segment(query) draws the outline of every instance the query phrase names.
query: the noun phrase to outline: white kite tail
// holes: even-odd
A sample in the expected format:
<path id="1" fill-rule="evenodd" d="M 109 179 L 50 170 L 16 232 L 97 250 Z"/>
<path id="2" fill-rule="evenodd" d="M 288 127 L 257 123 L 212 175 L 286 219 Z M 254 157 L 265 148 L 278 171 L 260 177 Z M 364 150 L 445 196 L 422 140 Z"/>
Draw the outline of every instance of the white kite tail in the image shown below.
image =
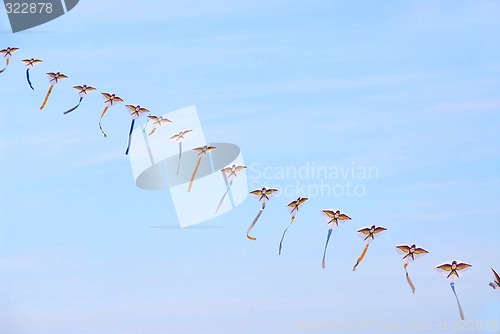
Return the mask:
<path id="1" fill-rule="evenodd" d="M 415 288 L 414 284 L 413 284 L 412 280 L 411 280 L 406 268 L 407 268 L 408 263 L 405 263 L 404 267 L 406 274 L 406 279 L 411 289 L 413 294 L 414 294 L 416 289 Z"/>
<path id="2" fill-rule="evenodd" d="M 233 182 L 234 181 L 230 181 L 229 185 L 226 191 L 221 198 L 217 207 L 214 214 L 218 214 L 217 213 L 221 206 L 225 198 L 225 197 L 228 193 Z"/>
<path id="3" fill-rule="evenodd" d="M 284 231 L 282 237 L 280 241 L 279 248 L 279 255 L 281 255 L 282 245 L 285 235 L 288 229 L 291 225 L 293 222 L 295 218 L 295 216 L 292 216 L 292 219 L 290 223 Z"/>
<path id="4" fill-rule="evenodd" d="M 450 285 L 456 298 L 457 304 L 459 311 L 461 319 L 461 320 L 465 320 L 464 314 L 459 300 L 454 287 L 454 283 L 450 283 Z"/>
<path id="5" fill-rule="evenodd" d="M 250 232 L 253 228 L 263 212 L 265 208 L 266 203 L 264 201 L 261 208 L 256 216 L 247 230 L 247 238 L 251 240 L 256 240 L 256 238 L 249 235 Z"/>
<path id="6" fill-rule="evenodd" d="M 179 142 L 179 153 L 178 166 L 176 175 L 179 175 L 180 166 L 181 162 L 182 150 L 182 142 Z"/>

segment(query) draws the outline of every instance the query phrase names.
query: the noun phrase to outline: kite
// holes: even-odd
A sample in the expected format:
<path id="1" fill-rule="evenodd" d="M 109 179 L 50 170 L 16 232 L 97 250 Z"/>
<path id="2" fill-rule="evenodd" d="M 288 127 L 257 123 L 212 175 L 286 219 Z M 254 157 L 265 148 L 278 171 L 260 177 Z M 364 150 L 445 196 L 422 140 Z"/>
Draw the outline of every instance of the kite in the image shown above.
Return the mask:
<path id="1" fill-rule="evenodd" d="M 365 248 L 363 250 L 362 254 L 361 254 L 353 268 L 353 271 L 356 271 L 356 269 L 359 264 L 363 259 L 368 249 L 370 244 L 375 238 L 378 234 L 379 233 L 386 230 L 386 228 L 380 227 L 376 227 L 374 224 L 370 227 L 364 228 L 357 231 L 357 232 L 360 237 L 366 244 Z"/>
<path id="2" fill-rule="evenodd" d="M 188 189 L 188 192 L 190 192 L 197 172 L 199 168 L 202 158 L 207 155 L 208 152 L 213 150 L 217 148 L 213 146 L 204 145 L 206 146 L 195 148 L 193 150 L 198 152 L 199 157 L 196 164 L 195 168 L 191 177 Z"/>
<path id="3" fill-rule="evenodd" d="M 492 269 L 494 277 L 494 281 L 489 283 L 490 286 L 494 289 L 500 288 L 500 278 L 496 271 L 493 269 Z"/>
<path id="4" fill-rule="evenodd" d="M 451 264 L 447 263 L 437 266 L 436 268 L 440 273 L 444 274 L 450 283 L 450 285 L 456 298 L 457 303 L 461 319 L 461 320 L 465 320 L 464 314 L 454 287 L 455 282 L 460 278 L 459 273 L 461 274 L 470 268 L 471 266 L 470 264 L 454 261 Z"/>
<path id="5" fill-rule="evenodd" d="M 48 77 L 49 77 L 50 87 L 40 108 L 40 110 L 43 110 L 53 89 L 54 86 L 59 83 L 59 80 L 65 79 L 69 78 L 67 76 L 59 72 L 53 73 L 54 72 L 51 72 L 47 73 Z"/>
<path id="6" fill-rule="evenodd" d="M 100 93 L 102 94 L 105 101 L 105 107 L 100 117 L 99 123 L 99 127 L 105 138 L 107 137 L 106 133 L 103 130 L 101 126 L 101 122 L 103 117 L 106 113 L 109 108 L 110 107 L 117 103 L 123 102 L 123 99 L 122 99 L 114 94 L 106 93 Z"/>
<path id="7" fill-rule="evenodd" d="M 77 90 L 79 96 L 80 96 L 78 104 L 72 108 L 64 112 L 63 114 L 67 114 L 77 109 L 80 105 L 83 99 L 83 97 L 95 90 L 97 90 L 93 87 L 85 85 L 81 86 L 74 86 L 73 88 Z"/>
<path id="8" fill-rule="evenodd" d="M 407 269 L 408 264 L 418 258 L 428 253 L 425 249 L 416 247 L 416 245 L 414 244 L 410 246 L 406 245 L 399 245 L 395 246 L 398 253 L 402 258 L 404 262 L 404 267 L 406 274 L 406 279 L 409 285 L 412 290 L 412 293 L 415 293 L 415 287 L 408 274 Z"/>
<path id="9" fill-rule="evenodd" d="M 158 128 L 165 124 L 171 123 L 172 121 L 166 118 L 164 118 L 161 116 L 157 116 L 147 115 L 148 119 L 147 121 L 148 123 L 150 119 L 153 123 L 153 125 L 154 127 L 148 135 L 152 135 L 157 129 Z"/>
<path id="10" fill-rule="evenodd" d="M 1 71 L 0 69 L 0 73 L 3 73 L 6 69 L 8 66 L 13 53 L 18 50 L 19 50 L 19 48 L 11 47 L 7 47 L 6 49 L 0 50 L 0 53 L 4 55 L 3 56 L 5 59 L 6 64 L 4 68 Z"/>
<path id="11" fill-rule="evenodd" d="M 177 175 L 179 174 L 179 170 L 180 166 L 182 151 L 182 140 L 185 139 L 185 136 L 194 130 L 184 130 L 186 131 L 181 131 L 181 132 L 171 137 L 170 139 L 174 141 L 179 142 L 179 157 L 178 162 Z"/>
<path id="12" fill-rule="evenodd" d="M 262 206 L 260 210 L 256 216 L 247 230 L 247 238 L 250 240 L 256 240 L 256 238 L 249 235 L 250 231 L 251 231 L 263 212 L 266 206 L 266 203 L 273 197 L 275 193 L 279 191 L 278 189 L 272 188 L 266 188 L 264 187 L 261 189 L 254 190 L 250 193 L 258 199 L 258 201 L 262 203 Z"/>
<path id="13" fill-rule="evenodd" d="M 306 201 L 309 199 L 307 198 L 303 198 L 299 197 L 298 199 L 289 203 L 287 207 L 288 207 L 289 212 L 292 217 L 291 221 L 287 227 L 284 231 L 279 245 L 279 255 L 281 255 L 282 245 L 285 235 L 288 229 L 292 224 L 294 222 L 295 216 L 298 211 L 300 206 Z"/>
<path id="14" fill-rule="evenodd" d="M 126 106 L 130 111 L 130 112 L 132 119 L 131 127 L 129 133 L 127 148 L 125 153 L 127 156 L 130 148 L 130 146 L 132 133 L 134 128 L 135 120 L 139 118 L 141 116 L 146 113 L 149 113 L 149 110 L 138 105 L 137 106 L 131 105 L 126 105 Z"/>
<path id="15" fill-rule="evenodd" d="M 42 63 L 42 60 L 32 58 L 30 59 L 25 59 L 21 61 L 26 65 L 27 69 L 26 70 L 26 75 L 27 81 L 31 89 L 34 90 L 30 78 L 30 69 L 32 68 L 38 64 Z"/>
<path id="16" fill-rule="evenodd" d="M 229 185 L 226 191 L 221 198 L 216 210 L 214 214 L 218 214 L 217 213 L 221 206 L 225 198 L 225 197 L 229 191 L 232 184 L 238 173 L 247 168 L 246 166 L 233 164 L 232 166 L 224 168 L 221 171 L 224 176 L 229 180 Z"/>
<path id="17" fill-rule="evenodd" d="M 340 210 L 336 210 L 336 211 L 324 209 L 325 210 L 322 210 L 323 215 L 328 224 L 329 229 L 328 231 L 327 238 L 325 246 L 324 251 L 322 262 L 322 268 L 325 268 L 325 264 L 326 252 L 330 237 L 332 232 L 334 228 L 345 222 L 345 220 L 351 220 L 351 218 L 345 214 L 341 213 Z"/>

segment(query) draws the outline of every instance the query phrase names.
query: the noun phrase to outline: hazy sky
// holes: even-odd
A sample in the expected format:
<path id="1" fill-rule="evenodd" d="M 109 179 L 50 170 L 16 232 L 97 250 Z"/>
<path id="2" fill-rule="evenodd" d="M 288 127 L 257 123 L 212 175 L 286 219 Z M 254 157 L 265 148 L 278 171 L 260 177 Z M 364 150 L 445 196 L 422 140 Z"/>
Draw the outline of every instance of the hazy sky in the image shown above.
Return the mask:
<path id="1" fill-rule="evenodd" d="M 333 333 L 325 324 L 341 326 L 340 333 L 388 332 L 425 333 L 452 332 L 460 316 L 449 283 L 432 268 L 453 258 L 473 265 L 455 285 L 467 320 L 474 320 L 474 333 L 500 333 L 500 294 L 487 285 L 492 279 L 491 266 L 500 272 L 500 175 L 500 22 L 498 1 L 129 1 L 82 0 L 71 12 L 54 21 L 22 33 L 11 34 L 5 10 L 0 10 L 0 50 L 10 45 L 21 48 L 0 78 L 0 187 L 0 332 L 9 334 L 220 333 Z M 157 115 L 196 104 L 207 141 L 238 144 L 247 167 L 249 187 L 265 185 L 288 189 L 271 201 L 253 231 L 256 241 L 247 240 L 245 232 L 261 205 L 251 197 L 233 211 L 193 228 L 180 230 L 169 191 L 144 191 L 135 186 L 128 157 L 124 155 L 130 119 L 123 105 L 111 109 L 102 121 L 109 138 L 104 139 L 97 124 L 104 105 L 98 93 L 85 98 L 80 108 L 68 115 L 61 114 L 79 101 L 71 86 L 85 84 L 120 95 L 126 103 L 143 105 Z M 327 227 L 319 212 L 325 208 L 339 208 L 353 219 L 333 232 L 328 251 L 326 269 L 320 268 Z M 403 264 L 393 246 L 402 243 L 415 243 L 431 252 L 407 267 L 418 291 L 412 295 L 404 276 Z M 375 223 L 388 229 L 373 243 L 356 273 L 351 270 L 364 246 L 355 231 Z M 278 256 L 279 239 L 290 219 L 285 205 L 300 195 L 310 197 L 287 233 L 282 256 Z M 45 72 L 61 71 L 70 77 L 55 88 L 45 110 L 38 110 L 49 86 Z M 21 59 L 33 57 L 45 61 L 30 72 L 35 92 L 28 87 Z M 311 172 L 320 169 L 357 172 L 313 178 Z M 296 178 L 282 170 L 310 172 Z"/>

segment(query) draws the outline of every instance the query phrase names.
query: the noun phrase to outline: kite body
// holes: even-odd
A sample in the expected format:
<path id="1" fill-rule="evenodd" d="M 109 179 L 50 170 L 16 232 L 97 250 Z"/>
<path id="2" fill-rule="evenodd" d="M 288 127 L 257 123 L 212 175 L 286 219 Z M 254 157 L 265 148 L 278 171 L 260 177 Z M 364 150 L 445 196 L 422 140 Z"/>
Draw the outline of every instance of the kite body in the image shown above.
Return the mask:
<path id="1" fill-rule="evenodd" d="M 30 79 L 30 69 L 31 69 L 38 64 L 42 63 L 42 60 L 32 58 L 30 59 L 25 59 L 21 61 L 26 65 L 26 78 L 29 85 L 32 90 L 34 90 L 33 86 Z"/>
<path id="2" fill-rule="evenodd" d="M 450 283 L 450 287 L 451 287 L 456 299 L 459 312 L 461 320 L 465 320 L 464 314 L 459 300 L 457 294 L 455 290 L 455 283 L 461 276 L 465 272 L 472 266 L 469 264 L 457 261 L 453 261 L 450 263 L 445 263 L 440 265 L 436 267 L 436 270 L 445 276 Z"/>
<path id="3" fill-rule="evenodd" d="M 268 188 L 264 187 L 261 189 L 257 189 L 250 192 L 250 194 L 254 196 L 262 205 L 260 210 L 256 216 L 247 230 L 247 238 L 250 240 L 256 240 L 256 238 L 249 235 L 249 234 L 253 228 L 263 212 L 266 206 L 266 203 L 280 190 L 273 188 Z"/>
<path id="4" fill-rule="evenodd" d="M 149 115 L 148 118 L 148 122 L 151 120 L 153 124 L 153 128 L 149 134 L 147 135 L 152 135 L 157 129 L 166 124 L 170 123 L 172 122 L 168 119 L 161 116 L 155 116 Z"/>
<path id="5" fill-rule="evenodd" d="M 370 227 L 364 228 L 357 231 L 358 235 L 365 243 L 366 244 L 364 249 L 353 268 L 353 271 L 356 271 L 357 266 L 358 266 L 365 256 L 370 244 L 375 238 L 377 236 L 382 232 L 386 230 L 386 228 L 380 227 L 376 227 L 374 224 Z"/>
<path id="6" fill-rule="evenodd" d="M 94 87 L 93 87 L 85 85 L 81 86 L 75 86 L 73 87 L 77 92 L 80 98 L 78 104 L 72 108 L 64 112 L 63 114 L 67 114 L 77 109 L 80 105 L 84 97 L 88 94 L 96 90 Z"/>
<path id="7" fill-rule="evenodd" d="M 288 229 L 292 224 L 294 222 L 295 216 L 298 213 L 300 206 L 308 200 L 308 198 L 303 198 L 299 197 L 297 200 L 290 202 L 287 206 L 289 212 L 291 216 L 291 221 L 284 231 L 279 245 L 279 255 L 281 255 L 283 241 L 286 233 Z"/>
<path id="8" fill-rule="evenodd" d="M 9 65 L 11 59 L 13 55 L 13 53 L 19 50 L 19 48 L 12 47 L 8 47 L 5 49 L 0 50 L 0 54 L 2 54 L 5 60 L 5 66 L 4 68 L 0 70 L 0 73 L 3 73 Z"/>
<path id="9" fill-rule="evenodd" d="M 322 268 L 325 268 L 326 252 L 330 237 L 333 230 L 334 229 L 342 224 L 348 220 L 351 220 L 351 218 L 345 214 L 341 213 L 340 210 L 333 210 L 323 209 L 322 213 L 328 225 L 328 231 L 322 262 Z"/>
<path id="10" fill-rule="evenodd" d="M 177 176 L 179 173 L 181 161 L 182 151 L 182 143 L 186 136 L 187 135 L 193 131 L 194 130 L 184 130 L 186 131 L 182 131 L 175 135 L 169 139 L 179 143 L 179 156 L 177 170 Z"/>
<path id="11" fill-rule="evenodd" d="M 217 207 L 214 214 L 218 214 L 217 213 L 221 206 L 225 198 L 225 197 L 228 193 L 234 180 L 240 172 L 247 168 L 246 166 L 233 164 L 232 166 L 223 168 L 221 171 L 224 176 L 229 182 L 228 188 L 221 198 Z"/>
<path id="12" fill-rule="evenodd" d="M 59 72 L 48 72 L 47 75 L 49 79 L 50 87 L 40 108 L 40 110 L 43 110 L 48 100 L 55 85 L 57 85 L 61 80 L 69 78 L 66 75 Z"/>
<path id="13" fill-rule="evenodd" d="M 134 127 L 135 121 L 137 119 L 143 115 L 150 112 L 149 111 L 149 110 L 138 105 L 134 106 L 135 105 L 126 105 L 126 106 L 129 110 L 130 114 L 132 118 L 131 126 L 129 131 L 128 142 L 125 154 L 128 155 L 130 147 L 131 142 L 131 138 Z"/>
<path id="14" fill-rule="evenodd" d="M 202 158 L 207 155 L 207 153 L 211 151 L 216 149 L 216 147 L 212 146 L 205 145 L 205 146 L 192 149 L 197 152 L 199 157 L 198 158 L 195 168 L 192 174 L 188 188 L 188 192 L 190 192 L 192 188 L 193 184 L 195 178 L 201 162 Z"/>
<path id="15" fill-rule="evenodd" d="M 409 285 L 413 293 L 415 293 L 415 287 L 412 281 L 409 276 L 407 269 L 408 264 L 418 258 L 428 253 L 425 249 L 418 247 L 414 244 L 410 246 L 406 245 L 396 245 L 396 249 L 398 253 L 402 258 L 404 262 L 404 267 L 406 274 L 406 278 Z"/>
<path id="16" fill-rule="evenodd" d="M 106 139 L 107 135 L 104 131 L 103 131 L 101 123 L 104 116 L 110 107 L 114 106 L 116 104 L 123 102 L 123 99 L 122 99 L 116 95 L 111 93 L 101 93 L 104 99 L 105 107 L 100 117 L 99 124 L 100 131 L 101 131 Z"/>

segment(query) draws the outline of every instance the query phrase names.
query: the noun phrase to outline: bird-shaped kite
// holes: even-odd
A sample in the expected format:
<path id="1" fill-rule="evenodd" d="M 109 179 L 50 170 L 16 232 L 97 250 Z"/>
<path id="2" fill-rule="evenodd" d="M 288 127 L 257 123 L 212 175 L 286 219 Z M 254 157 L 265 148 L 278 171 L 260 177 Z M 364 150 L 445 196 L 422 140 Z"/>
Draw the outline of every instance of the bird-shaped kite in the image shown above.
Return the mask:
<path id="1" fill-rule="evenodd" d="M 69 78 L 67 76 L 59 72 L 49 72 L 47 74 L 49 78 L 50 87 L 40 108 L 40 110 L 43 110 L 50 96 L 54 86 L 59 83 L 60 80 Z"/>
<path id="2" fill-rule="evenodd" d="M 493 268 L 492 270 L 494 277 L 494 281 L 489 283 L 490 286 L 494 289 L 500 288 L 500 278 L 496 271 Z"/>
<path id="3" fill-rule="evenodd" d="M 186 131 L 182 131 L 175 135 L 170 138 L 170 139 L 179 143 L 179 157 L 178 161 L 177 176 L 179 173 L 180 165 L 181 161 L 182 151 L 182 142 L 185 138 L 186 135 L 193 131 L 194 130 L 184 130 Z"/>
<path id="4" fill-rule="evenodd" d="M 325 268 L 325 264 L 326 252 L 330 237 L 333 230 L 335 228 L 346 221 L 347 220 L 351 220 L 351 218 L 345 214 L 341 213 L 340 210 L 332 210 L 324 209 L 323 208 L 322 213 L 324 217 L 327 222 L 329 230 L 328 231 L 322 262 L 322 268 Z"/>
<path id="5" fill-rule="evenodd" d="M 148 119 L 146 124 L 146 126 L 150 119 L 153 123 L 153 128 L 149 134 L 147 135 L 152 135 L 157 129 L 165 124 L 171 123 L 172 121 L 166 118 L 161 117 L 163 116 L 159 116 L 147 115 Z"/>
<path id="6" fill-rule="evenodd" d="M 437 266 L 436 269 L 437 271 L 446 276 L 446 277 L 450 283 L 450 285 L 456 298 L 457 303 L 461 319 L 461 320 L 465 320 L 464 314 L 462 308 L 455 290 L 454 284 L 460 277 L 460 275 L 471 267 L 471 265 L 466 263 L 456 261 L 452 261 L 451 264 L 447 263 Z"/>
<path id="7" fill-rule="evenodd" d="M 18 50 L 20 49 L 18 48 L 12 47 L 8 47 L 5 49 L 0 50 L 0 53 L 4 55 L 3 56 L 5 59 L 6 64 L 4 68 L 1 71 L 0 69 L 0 73 L 3 73 L 6 69 L 8 66 L 13 53 Z"/>
<path id="8" fill-rule="evenodd" d="M 221 171 L 223 175 L 229 182 L 228 188 L 221 198 L 219 203 L 216 209 L 214 214 L 218 214 L 217 213 L 221 206 L 232 185 L 234 180 L 240 172 L 247 168 L 246 166 L 233 164 L 232 166 L 223 168 Z"/>
<path id="9" fill-rule="evenodd" d="M 274 188 L 268 188 L 264 187 L 261 189 L 257 189 L 250 192 L 253 196 L 257 198 L 258 201 L 262 203 L 261 209 L 260 210 L 256 216 L 247 230 L 247 238 L 250 240 L 256 240 L 256 238 L 249 235 L 250 232 L 253 228 L 263 212 L 266 206 L 266 203 L 273 197 L 275 193 L 279 191 L 278 189 Z"/>
<path id="10" fill-rule="evenodd" d="M 418 258 L 428 253 L 425 249 L 417 247 L 414 243 L 410 246 L 406 245 L 399 245 L 395 246 L 398 253 L 402 258 L 404 262 L 404 267 L 406 274 L 406 279 L 413 293 L 415 293 L 415 287 L 408 274 L 407 269 L 408 264 Z"/>
<path id="11" fill-rule="evenodd" d="M 297 200 L 290 202 L 287 206 L 288 209 L 291 216 L 292 216 L 291 221 L 287 227 L 284 231 L 279 245 L 279 255 L 281 255 L 282 248 L 282 244 L 286 233 L 288 229 L 292 224 L 294 222 L 295 216 L 298 211 L 300 206 L 306 201 L 309 199 L 307 198 L 303 198 L 299 197 Z"/>
<path id="12" fill-rule="evenodd" d="M 374 224 L 370 227 L 364 228 L 357 231 L 357 232 L 360 237 L 365 243 L 366 244 L 364 249 L 353 268 L 354 272 L 361 261 L 362 261 L 368 249 L 370 244 L 375 238 L 379 233 L 386 230 L 386 228 L 380 227 L 376 227 Z"/>
<path id="13" fill-rule="evenodd" d="M 74 86 L 73 88 L 77 90 L 78 95 L 80 96 L 78 104 L 72 108 L 64 112 L 63 114 L 67 114 L 77 109 L 80 105 L 83 99 L 83 97 L 92 92 L 96 90 L 94 87 L 93 87 L 85 85 L 81 86 Z"/>
<path id="14" fill-rule="evenodd" d="M 192 149 L 197 152 L 198 152 L 198 159 L 194 170 L 192 174 L 188 188 L 188 192 L 190 192 L 192 188 L 193 183 L 200 165 L 202 158 L 207 155 L 208 152 L 216 149 L 216 147 L 212 146 L 205 145 L 205 146 Z"/>
<path id="15" fill-rule="evenodd" d="M 21 61 L 26 65 L 27 69 L 26 70 L 26 78 L 29 85 L 32 90 L 34 90 L 30 78 L 30 69 L 37 65 L 38 64 L 42 63 L 42 60 L 32 58 L 30 59 L 25 59 Z"/>
<path id="16" fill-rule="evenodd" d="M 146 113 L 149 113 L 149 110 L 140 106 L 140 105 L 135 106 L 133 105 L 126 105 L 126 106 L 129 110 L 132 118 L 131 127 L 129 132 L 127 148 L 125 153 L 127 156 L 130 148 L 132 133 L 134 128 L 135 120 Z"/>
<path id="17" fill-rule="evenodd" d="M 110 107 L 118 103 L 123 102 L 123 99 L 122 99 L 114 94 L 106 93 L 100 93 L 102 94 L 105 101 L 105 107 L 100 117 L 99 123 L 99 127 L 105 138 L 107 137 L 106 133 L 104 132 L 102 128 L 101 123 L 103 117 L 106 113 L 109 108 Z"/>

